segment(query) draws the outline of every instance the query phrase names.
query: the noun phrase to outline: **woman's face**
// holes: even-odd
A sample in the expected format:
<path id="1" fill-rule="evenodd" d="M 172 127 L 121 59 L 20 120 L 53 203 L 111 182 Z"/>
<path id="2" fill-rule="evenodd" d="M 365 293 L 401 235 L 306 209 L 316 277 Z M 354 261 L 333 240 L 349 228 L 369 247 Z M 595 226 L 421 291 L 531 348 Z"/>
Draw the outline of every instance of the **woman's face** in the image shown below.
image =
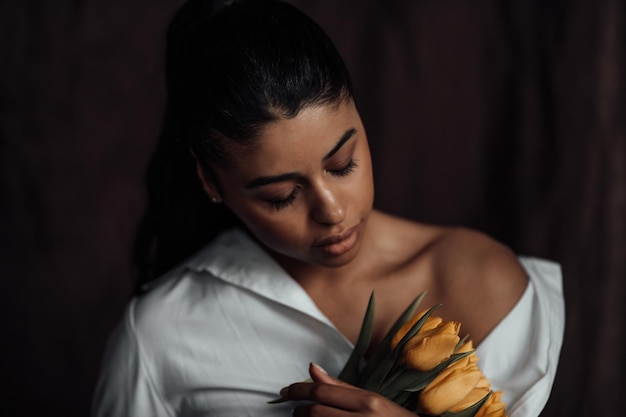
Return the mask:
<path id="1" fill-rule="evenodd" d="M 271 251 L 298 261 L 325 267 L 342 266 L 351 261 L 359 251 L 367 219 L 372 209 L 374 191 L 370 154 L 366 136 L 359 114 L 353 101 L 339 105 L 312 105 L 304 108 L 293 119 L 281 119 L 266 125 L 252 150 L 235 153 L 233 164 L 228 169 L 216 168 L 215 173 L 223 201 L 239 218 L 254 236 Z M 204 180 L 208 193 L 215 193 L 216 188 Z"/>

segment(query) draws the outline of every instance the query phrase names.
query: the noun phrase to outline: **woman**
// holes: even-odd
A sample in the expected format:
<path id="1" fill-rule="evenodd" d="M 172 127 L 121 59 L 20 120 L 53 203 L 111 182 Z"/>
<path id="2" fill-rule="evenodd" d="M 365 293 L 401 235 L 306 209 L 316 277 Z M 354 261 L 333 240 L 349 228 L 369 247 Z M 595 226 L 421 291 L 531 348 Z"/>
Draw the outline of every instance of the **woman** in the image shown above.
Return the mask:
<path id="1" fill-rule="evenodd" d="M 264 416 L 295 415 L 351 416 L 408 416 L 412 413 L 375 394 L 347 385 L 333 378 L 344 365 L 357 338 L 370 293 L 376 290 L 377 302 L 372 346 L 376 346 L 411 300 L 427 289 L 423 305 L 444 304 L 439 311 L 444 319 L 459 321 L 478 347 L 482 368 L 496 388 L 504 390 L 510 416 L 537 416 L 546 401 L 553 379 L 563 331 L 563 309 L 558 266 L 544 261 L 517 258 L 510 250 L 480 233 L 465 229 L 430 226 L 394 217 L 374 209 L 372 170 L 367 139 L 352 93 L 348 73 L 332 42 L 316 24 L 290 5 L 273 0 L 189 1 L 178 11 L 169 29 L 167 63 L 168 104 L 163 136 L 150 170 L 150 203 L 138 243 L 137 258 L 145 279 L 167 272 L 132 300 L 123 322 L 110 341 L 94 403 L 94 415 L 133 416 Z M 292 402 L 279 405 L 266 404 L 280 393 Z M 313 383 L 296 383 L 311 376 Z"/>

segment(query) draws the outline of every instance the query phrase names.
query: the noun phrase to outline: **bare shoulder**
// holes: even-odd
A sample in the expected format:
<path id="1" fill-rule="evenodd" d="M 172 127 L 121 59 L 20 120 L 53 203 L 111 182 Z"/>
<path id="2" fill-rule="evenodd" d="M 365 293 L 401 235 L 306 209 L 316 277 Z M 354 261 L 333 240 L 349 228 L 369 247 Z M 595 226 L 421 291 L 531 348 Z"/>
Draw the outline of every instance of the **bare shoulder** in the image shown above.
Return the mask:
<path id="1" fill-rule="evenodd" d="M 430 254 L 432 258 L 432 269 L 435 285 L 435 289 L 445 304 L 446 314 L 455 320 L 463 322 L 463 326 L 477 344 L 500 322 L 519 300 L 526 288 L 528 279 L 526 273 L 515 255 L 509 248 L 484 234 L 474 230 L 463 228 L 443 228 Z"/>
<path id="2" fill-rule="evenodd" d="M 433 264 L 436 272 L 442 273 L 443 277 L 455 280 L 460 279 L 464 276 L 473 276 L 473 284 L 490 284 L 508 287 L 514 284 L 525 286 L 526 278 L 524 271 L 515 254 L 506 246 L 481 232 L 466 228 L 442 228 L 432 252 Z"/>
<path id="3" fill-rule="evenodd" d="M 423 302 L 425 306 L 443 304 L 437 313 L 445 319 L 462 322 L 462 333 L 470 336 L 477 346 L 515 305 L 526 289 L 528 278 L 516 255 L 507 247 L 481 232 L 467 228 L 445 227 L 420 223 L 378 212 L 374 215 L 373 230 L 376 236 L 375 256 L 370 257 L 383 267 L 380 274 L 388 283 L 389 304 L 406 305 L 416 295 L 426 289 L 427 295 Z M 398 312 L 393 310 L 393 314 L 397 317 Z"/>
<path id="4" fill-rule="evenodd" d="M 416 222 L 411 220 L 378 211 L 372 213 L 374 233 L 376 237 L 378 254 L 391 254 L 396 262 L 404 263 L 420 257 L 420 255 L 428 251 L 432 244 L 438 240 L 441 234 L 441 228 Z"/>

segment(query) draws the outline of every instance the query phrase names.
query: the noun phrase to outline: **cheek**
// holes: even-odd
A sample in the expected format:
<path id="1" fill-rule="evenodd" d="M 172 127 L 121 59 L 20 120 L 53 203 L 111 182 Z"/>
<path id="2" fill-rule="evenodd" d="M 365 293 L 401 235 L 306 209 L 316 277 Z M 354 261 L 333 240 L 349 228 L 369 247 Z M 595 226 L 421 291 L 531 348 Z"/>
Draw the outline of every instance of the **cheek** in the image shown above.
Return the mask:
<path id="1" fill-rule="evenodd" d="M 273 213 L 251 212 L 238 214 L 240 218 L 251 233 L 265 245 L 276 250 L 278 249 L 299 246 L 306 244 L 306 221 L 297 209 L 289 213 L 281 212 Z"/>
<path id="2" fill-rule="evenodd" d="M 362 204 L 372 206 L 374 197 L 374 188 L 373 173 L 371 161 L 368 157 L 361 165 L 361 174 L 359 177 L 358 183 L 356 187 L 354 187 L 355 194 L 355 198 Z"/>

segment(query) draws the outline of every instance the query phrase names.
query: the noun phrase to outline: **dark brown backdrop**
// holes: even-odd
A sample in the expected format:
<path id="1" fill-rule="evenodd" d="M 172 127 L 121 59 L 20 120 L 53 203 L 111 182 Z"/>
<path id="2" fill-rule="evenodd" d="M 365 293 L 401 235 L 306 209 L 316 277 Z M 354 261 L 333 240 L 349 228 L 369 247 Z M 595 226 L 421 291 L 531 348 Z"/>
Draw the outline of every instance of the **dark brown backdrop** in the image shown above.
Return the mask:
<path id="1" fill-rule="evenodd" d="M 621 416 L 618 403 L 626 389 L 624 373 L 626 257 L 625 6 L 621 0 L 477 0 L 345 0 L 293 0 L 328 29 L 351 68 L 362 114 L 370 137 L 377 177 L 377 207 L 422 221 L 467 225 L 489 232 L 521 253 L 551 258 L 563 263 L 567 308 L 567 328 L 560 370 L 545 416 Z M 130 293 L 129 250 L 144 202 L 142 176 L 158 131 L 163 102 L 162 63 L 164 26 L 181 0 L 58 0 L 5 0 L 0 3 L 0 300 L 2 332 L 0 408 L 2 415 L 86 416 L 104 342 L 119 317 Z"/>

